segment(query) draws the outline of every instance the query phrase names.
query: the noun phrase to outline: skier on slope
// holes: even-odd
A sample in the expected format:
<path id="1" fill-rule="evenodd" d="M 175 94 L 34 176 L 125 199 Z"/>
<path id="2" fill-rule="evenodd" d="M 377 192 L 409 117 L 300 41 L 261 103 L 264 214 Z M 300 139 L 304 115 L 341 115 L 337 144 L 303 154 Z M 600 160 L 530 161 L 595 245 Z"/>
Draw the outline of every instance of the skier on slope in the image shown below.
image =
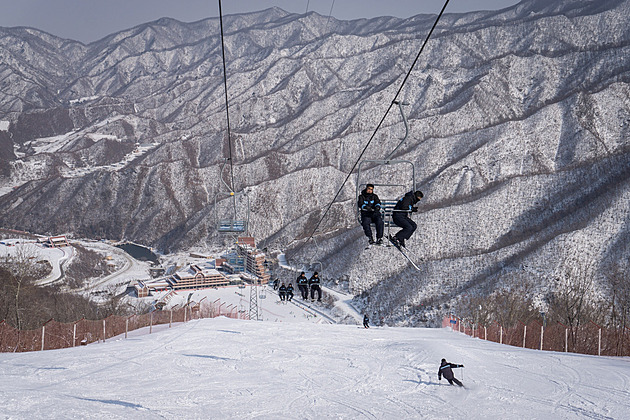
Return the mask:
<path id="1" fill-rule="evenodd" d="M 446 379 L 447 379 L 450 385 L 456 384 L 460 386 L 464 386 L 461 382 L 455 378 L 453 373 L 452 368 L 457 368 L 464 367 L 464 365 L 460 365 L 452 363 L 447 362 L 446 359 L 442 359 L 440 367 L 438 371 L 438 378 L 441 382 L 442 375 Z"/>
<path id="2" fill-rule="evenodd" d="M 403 196 L 397 203 L 394 208 L 392 219 L 396 225 L 402 228 L 394 237 L 390 235 L 390 239 L 396 246 L 405 247 L 405 241 L 410 238 L 417 228 L 417 224 L 409 217 L 409 214 L 418 210 L 415 206 L 423 197 L 423 193 L 419 190 L 414 192 L 410 191 Z"/>
<path id="3" fill-rule="evenodd" d="M 369 328 L 369 318 L 367 314 L 368 313 L 364 314 L 363 323 L 364 328 Z"/>
<path id="4" fill-rule="evenodd" d="M 370 245 L 375 244 L 380 245 L 383 243 L 382 239 L 384 231 L 384 224 L 381 212 L 382 207 L 378 195 L 374 193 L 374 184 L 367 184 L 365 189 L 359 195 L 357 204 L 360 210 L 361 216 L 361 224 Z M 375 223 L 376 231 L 376 241 L 375 243 L 371 228 L 371 223 Z"/>

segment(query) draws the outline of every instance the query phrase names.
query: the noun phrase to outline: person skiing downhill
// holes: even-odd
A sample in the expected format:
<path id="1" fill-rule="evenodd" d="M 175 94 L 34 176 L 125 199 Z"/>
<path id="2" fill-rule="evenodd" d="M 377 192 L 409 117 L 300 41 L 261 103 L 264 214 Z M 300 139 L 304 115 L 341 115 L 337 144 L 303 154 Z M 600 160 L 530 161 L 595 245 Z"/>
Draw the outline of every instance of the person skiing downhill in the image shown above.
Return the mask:
<path id="1" fill-rule="evenodd" d="M 461 382 L 455 378 L 453 373 L 452 368 L 457 368 L 464 367 L 464 365 L 460 365 L 452 363 L 447 362 L 446 359 L 442 359 L 440 367 L 438 371 L 438 378 L 441 382 L 442 375 L 446 379 L 447 379 L 450 385 L 456 384 L 460 386 L 464 386 Z"/>
<path id="2" fill-rule="evenodd" d="M 368 313 L 364 314 L 363 323 L 364 328 L 369 328 L 369 318 L 367 314 Z"/>
<path id="3" fill-rule="evenodd" d="M 368 239 L 369 245 L 375 244 L 380 245 L 383 243 L 384 223 L 381 212 L 382 208 L 380 200 L 377 194 L 374 193 L 374 184 L 367 184 L 365 188 L 359 196 L 357 204 L 360 210 L 361 216 L 361 224 L 365 234 Z M 376 228 L 376 243 L 374 240 L 371 227 L 371 223 L 374 223 Z"/>
<path id="4" fill-rule="evenodd" d="M 413 212 L 417 212 L 417 207 L 414 206 L 423 198 L 423 193 L 419 190 L 414 192 L 410 191 L 403 196 L 397 203 L 394 208 L 392 219 L 394 223 L 402 229 L 393 236 L 390 236 L 390 240 L 397 246 L 401 247 L 405 247 L 405 241 L 410 238 L 417 228 L 417 224 L 408 215 Z"/>

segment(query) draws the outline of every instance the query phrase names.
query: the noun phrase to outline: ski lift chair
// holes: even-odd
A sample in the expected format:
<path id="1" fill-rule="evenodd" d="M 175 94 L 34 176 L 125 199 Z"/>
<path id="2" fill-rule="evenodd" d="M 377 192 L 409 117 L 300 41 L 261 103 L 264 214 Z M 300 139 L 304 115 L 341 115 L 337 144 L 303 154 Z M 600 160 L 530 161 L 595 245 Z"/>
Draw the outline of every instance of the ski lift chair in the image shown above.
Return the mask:
<path id="1" fill-rule="evenodd" d="M 380 189 L 376 192 L 381 202 L 382 212 L 384 227 L 389 235 L 391 226 L 395 226 L 392 218 L 394 211 L 394 207 L 402 196 L 409 191 L 416 191 L 415 170 L 415 166 L 411 161 L 405 160 L 364 160 L 359 163 L 358 167 L 356 187 L 356 193 L 357 201 L 360 194 L 369 182 Z M 405 183 L 395 183 L 388 181 L 382 181 L 375 179 L 366 180 L 364 166 L 369 164 L 378 166 L 383 165 L 391 165 L 408 166 L 411 170 L 411 176 L 407 179 Z M 358 223 L 361 224 L 361 211 L 356 204 L 356 200 L 355 203 Z M 386 191 L 384 195 L 378 191 Z"/>
<path id="2" fill-rule="evenodd" d="M 312 272 L 316 272 L 321 273 L 322 271 L 323 266 L 321 262 L 319 261 L 311 261 L 308 267 L 309 271 Z"/>
<path id="3" fill-rule="evenodd" d="M 233 234 L 237 235 L 242 234 L 246 235 L 249 223 L 250 207 L 249 198 L 244 192 L 238 193 L 231 192 L 225 193 L 220 192 L 215 197 L 215 204 L 214 208 L 217 221 L 217 232 L 224 234 Z M 228 198 L 232 197 L 234 201 L 234 209 L 232 218 L 220 218 L 219 215 L 218 204 L 222 197 Z M 238 218 L 236 210 L 236 198 L 239 196 L 244 197 L 246 203 L 245 218 Z"/>

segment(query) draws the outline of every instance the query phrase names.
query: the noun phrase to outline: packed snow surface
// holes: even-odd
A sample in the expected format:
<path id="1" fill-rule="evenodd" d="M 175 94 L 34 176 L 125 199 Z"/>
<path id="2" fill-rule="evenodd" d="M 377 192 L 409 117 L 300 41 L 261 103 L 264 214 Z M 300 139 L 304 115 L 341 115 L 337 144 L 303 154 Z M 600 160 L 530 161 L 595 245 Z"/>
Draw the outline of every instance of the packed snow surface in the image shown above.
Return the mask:
<path id="1" fill-rule="evenodd" d="M 547 352 L 511 347 L 472 338 L 446 329 L 376 328 L 365 329 L 354 325 L 319 324 L 310 322 L 261 322 L 221 318 L 196 320 L 170 328 L 163 326 L 152 334 L 135 334 L 128 338 L 69 349 L 18 354 L 0 354 L 0 405 L 3 418 L 89 418 L 152 419 L 156 418 L 297 419 L 333 418 L 350 419 L 580 419 L 626 419 L 630 410 L 630 359 Z M 454 371 L 467 387 L 460 388 L 436 379 L 440 358 L 466 366 Z"/>

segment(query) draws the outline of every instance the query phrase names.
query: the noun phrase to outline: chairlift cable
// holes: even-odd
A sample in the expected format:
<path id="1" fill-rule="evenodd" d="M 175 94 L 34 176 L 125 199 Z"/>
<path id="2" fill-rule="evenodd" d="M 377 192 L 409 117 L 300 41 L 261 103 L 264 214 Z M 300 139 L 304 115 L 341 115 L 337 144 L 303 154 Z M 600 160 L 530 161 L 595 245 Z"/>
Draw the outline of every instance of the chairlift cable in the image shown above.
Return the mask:
<path id="1" fill-rule="evenodd" d="M 298 250 L 302 248 L 309 240 L 313 239 L 315 233 L 325 218 L 340 194 L 343 188 L 349 179 L 380 128 L 394 104 L 398 101 L 398 97 L 411 74 L 418 60 L 436 27 L 446 8 L 450 0 L 446 0 L 431 29 L 425 39 L 416 57 L 401 84 L 399 88 L 373 133 L 354 164 L 332 200 L 321 217 L 308 238 L 296 249 Z"/>
<path id="2" fill-rule="evenodd" d="M 395 101 L 394 104 L 397 104 L 400 110 L 403 120 L 405 128 L 405 135 L 404 137 L 398 145 L 386 156 L 384 160 L 388 162 L 395 153 L 402 145 L 406 140 L 408 136 L 409 132 L 409 130 L 407 118 L 402 108 L 403 105 L 408 105 L 407 103 L 403 103 L 399 101 Z"/>
<path id="3" fill-rule="evenodd" d="M 333 0 L 331 6 L 329 13 L 329 15 L 327 20 L 325 29 L 324 33 L 326 33 L 328 28 L 328 26 L 332 12 L 335 2 L 335 0 Z"/>
<path id="4" fill-rule="evenodd" d="M 231 135 L 229 113 L 228 91 L 227 84 L 226 59 L 225 58 L 224 33 L 223 25 L 222 10 L 222 5 L 221 0 L 218 0 L 219 10 L 220 25 L 221 41 L 221 46 L 223 66 L 224 79 L 225 101 L 226 106 L 227 128 L 227 132 L 228 152 L 229 156 L 228 158 L 230 165 L 230 192 L 234 193 L 234 182 L 233 165 L 232 152 Z"/>

